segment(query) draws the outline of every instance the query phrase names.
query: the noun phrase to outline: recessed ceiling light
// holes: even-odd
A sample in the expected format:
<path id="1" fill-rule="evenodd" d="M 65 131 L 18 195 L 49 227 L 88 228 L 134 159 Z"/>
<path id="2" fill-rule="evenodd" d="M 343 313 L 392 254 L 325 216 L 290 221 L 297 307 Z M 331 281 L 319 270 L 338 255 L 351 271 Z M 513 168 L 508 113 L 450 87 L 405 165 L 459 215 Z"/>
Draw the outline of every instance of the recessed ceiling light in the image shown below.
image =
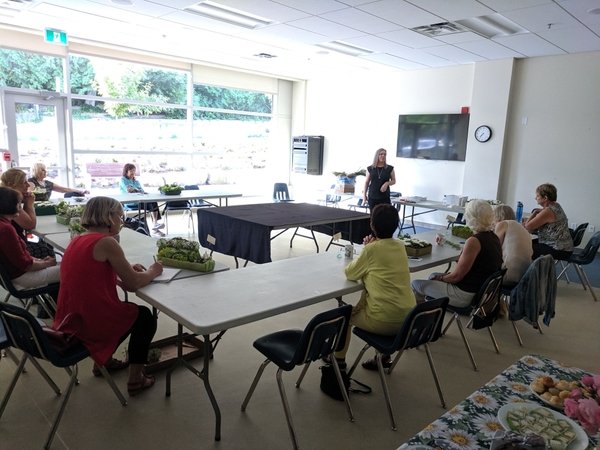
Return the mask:
<path id="1" fill-rule="evenodd" d="M 183 9 L 184 11 L 196 14 L 246 28 L 253 29 L 263 27 L 275 23 L 275 22 L 263 17 L 232 8 L 207 0 Z"/>
<path id="2" fill-rule="evenodd" d="M 590 14 L 596 14 L 596 15 L 600 14 L 600 8 L 594 8 L 587 11 Z"/>
<path id="3" fill-rule="evenodd" d="M 323 48 L 341 53 L 352 56 L 357 56 L 365 54 L 369 54 L 374 53 L 373 51 L 368 49 L 351 44 L 341 41 L 331 41 L 333 42 L 320 43 L 315 45 Z"/>
<path id="4" fill-rule="evenodd" d="M 123 6 L 133 6 L 134 4 L 135 3 L 131 0 L 110 0 L 111 3 Z"/>
<path id="5" fill-rule="evenodd" d="M 319 55 L 327 55 L 330 53 L 327 51 L 323 50 L 321 51 L 317 51 L 316 54 Z"/>

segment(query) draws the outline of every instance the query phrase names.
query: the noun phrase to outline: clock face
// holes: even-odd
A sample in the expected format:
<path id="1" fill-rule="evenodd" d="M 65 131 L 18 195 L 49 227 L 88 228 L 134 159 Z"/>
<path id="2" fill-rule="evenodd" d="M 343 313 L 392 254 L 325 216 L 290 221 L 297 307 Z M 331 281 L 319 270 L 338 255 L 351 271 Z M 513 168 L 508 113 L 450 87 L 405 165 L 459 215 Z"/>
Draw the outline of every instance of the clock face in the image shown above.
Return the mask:
<path id="1" fill-rule="evenodd" d="M 491 138 L 492 132 L 490 127 L 488 126 L 480 126 L 476 129 L 475 134 L 475 138 L 480 142 L 486 142 Z"/>

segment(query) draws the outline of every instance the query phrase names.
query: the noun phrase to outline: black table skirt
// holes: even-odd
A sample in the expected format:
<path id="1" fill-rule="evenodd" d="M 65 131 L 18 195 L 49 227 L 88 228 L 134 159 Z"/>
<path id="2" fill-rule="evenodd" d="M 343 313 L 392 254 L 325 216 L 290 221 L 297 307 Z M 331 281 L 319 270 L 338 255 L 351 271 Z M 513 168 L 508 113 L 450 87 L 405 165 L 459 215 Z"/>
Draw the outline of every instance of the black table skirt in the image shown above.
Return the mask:
<path id="1" fill-rule="evenodd" d="M 341 232 L 343 239 L 358 243 L 362 243 L 364 237 L 370 234 L 369 216 L 358 212 L 303 203 L 270 203 L 266 204 L 243 205 L 217 208 L 205 208 L 197 210 L 199 243 L 204 247 L 225 254 L 258 263 L 271 262 L 270 242 L 271 230 L 301 227 L 329 235 Z M 209 243 L 208 235 L 217 239 L 214 245 Z M 348 234 L 351 227 L 351 236 Z"/>

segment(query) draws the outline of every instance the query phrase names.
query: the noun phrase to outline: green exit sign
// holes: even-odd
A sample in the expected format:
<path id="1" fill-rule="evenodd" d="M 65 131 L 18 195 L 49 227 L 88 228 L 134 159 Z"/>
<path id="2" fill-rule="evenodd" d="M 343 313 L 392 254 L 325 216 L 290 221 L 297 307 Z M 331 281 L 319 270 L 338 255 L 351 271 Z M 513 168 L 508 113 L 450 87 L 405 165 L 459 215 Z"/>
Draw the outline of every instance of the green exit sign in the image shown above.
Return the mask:
<path id="1" fill-rule="evenodd" d="M 45 29 L 45 41 L 47 42 L 54 43 L 62 45 L 67 45 L 67 32 L 50 29 Z"/>

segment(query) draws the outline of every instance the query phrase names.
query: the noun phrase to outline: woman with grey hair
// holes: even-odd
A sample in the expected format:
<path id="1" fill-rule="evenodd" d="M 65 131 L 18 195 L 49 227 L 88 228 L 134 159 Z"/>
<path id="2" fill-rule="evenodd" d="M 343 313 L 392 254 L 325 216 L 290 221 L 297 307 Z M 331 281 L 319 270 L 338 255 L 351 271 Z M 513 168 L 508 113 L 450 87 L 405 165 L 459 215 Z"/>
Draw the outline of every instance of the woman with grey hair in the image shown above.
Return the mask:
<path id="1" fill-rule="evenodd" d="M 468 226 L 475 234 L 467 239 L 454 271 L 447 273 L 433 273 L 428 280 L 415 280 L 411 283 L 417 302 L 423 302 L 426 297 L 437 298 L 448 296 L 450 304 L 456 307 L 465 307 L 469 305 L 477 292 L 488 277 L 501 268 L 502 262 L 502 248 L 499 238 L 491 229 L 494 216 L 491 206 L 485 200 L 472 200 L 467 205 L 464 216 Z"/>
<path id="2" fill-rule="evenodd" d="M 514 210 L 509 205 L 498 205 L 494 210 L 494 231 L 499 238 L 502 246 L 503 260 L 502 268 L 508 268 L 503 281 L 503 286 L 513 286 L 517 284 L 531 264 L 533 249 L 531 245 L 531 236 L 521 223 L 516 222 Z"/>

